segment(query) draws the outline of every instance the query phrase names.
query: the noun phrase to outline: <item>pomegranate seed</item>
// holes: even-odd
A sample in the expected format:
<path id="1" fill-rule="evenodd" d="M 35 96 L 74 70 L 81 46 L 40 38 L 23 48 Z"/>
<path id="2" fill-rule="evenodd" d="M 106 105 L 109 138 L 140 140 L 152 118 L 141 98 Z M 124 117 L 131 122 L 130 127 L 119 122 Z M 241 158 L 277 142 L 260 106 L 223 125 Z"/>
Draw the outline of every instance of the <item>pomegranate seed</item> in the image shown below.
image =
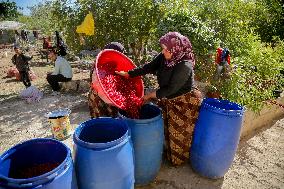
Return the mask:
<path id="1" fill-rule="evenodd" d="M 135 78 L 125 78 L 116 74 L 115 75 L 116 67 L 116 63 L 112 62 L 109 62 L 98 66 L 98 71 L 99 71 L 98 75 L 102 84 L 102 86 L 105 90 L 109 98 L 110 98 L 114 101 L 115 105 L 122 109 L 126 111 L 128 117 L 131 118 L 135 119 L 139 119 L 139 114 L 143 101 L 140 96 L 138 98 L 137 90 L 139 83 Z"/>

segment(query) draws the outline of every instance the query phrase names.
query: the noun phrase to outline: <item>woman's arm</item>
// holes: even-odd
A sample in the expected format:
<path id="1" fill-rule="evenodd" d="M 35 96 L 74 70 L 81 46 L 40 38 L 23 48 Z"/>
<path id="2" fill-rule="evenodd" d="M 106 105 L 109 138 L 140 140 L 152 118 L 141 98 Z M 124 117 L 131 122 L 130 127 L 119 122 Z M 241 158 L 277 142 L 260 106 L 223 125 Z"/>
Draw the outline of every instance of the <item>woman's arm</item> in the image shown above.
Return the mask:
<path id="1" fill-rule="evenodd" d="M 165 61 L 164 55 L 161 53 L 158 55 L 149 63 L 144 64 L 144 65 L 129 71 L 128 72 L 129 76 L 131 77 L 135 77 L 145 75 L 150 73 L 155 74 L 156 71 L 159 67 L 162 62 Z"/>

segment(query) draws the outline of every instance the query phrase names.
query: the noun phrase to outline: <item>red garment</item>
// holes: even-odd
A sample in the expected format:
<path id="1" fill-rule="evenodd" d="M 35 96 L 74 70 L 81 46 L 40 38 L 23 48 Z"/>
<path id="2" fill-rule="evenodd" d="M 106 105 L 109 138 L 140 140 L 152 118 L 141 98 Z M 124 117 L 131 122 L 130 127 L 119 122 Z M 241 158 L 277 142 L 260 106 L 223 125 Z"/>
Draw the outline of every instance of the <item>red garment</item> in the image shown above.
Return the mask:
<path id="1" fill-rule="evenodd" d="M 47 49 L 52 47 L 51 43 L 46 39 L 44 39 L 43 45 L 43 49 Z"/>
<path id="2" fill-rule="evenodd" d="M 215 63 L 218 64 L 220 64 L 222 60 L 221 59 L 223 49 L 220 47 L 216 50 L 216 52 Z"/>
<path id="3" fill-rule="evenodd" d="M 226 61 L 227 61 L 230 66 L 230 53 L 227 57 Z"/>

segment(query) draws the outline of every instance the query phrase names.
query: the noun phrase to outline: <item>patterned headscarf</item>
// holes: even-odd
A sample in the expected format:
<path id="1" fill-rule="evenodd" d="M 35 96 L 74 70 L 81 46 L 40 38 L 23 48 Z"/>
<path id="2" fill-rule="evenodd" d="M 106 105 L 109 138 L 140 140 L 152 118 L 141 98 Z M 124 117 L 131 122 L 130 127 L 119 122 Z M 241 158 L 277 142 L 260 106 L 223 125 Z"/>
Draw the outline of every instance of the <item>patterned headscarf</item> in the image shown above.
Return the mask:
<path id="1" fill-rule="evenodd" d="M 183 60 L 189 60 L 192 64 L 193 68 L 195 64 L 195 60 L 193 52 L 191 43 L 188 38 L 184 36 L 177 32 L 169 32 L 160 38 L 159 42 L 167 47 L 167 50 L 171 52 L 173 54 L 171 59 L 166 61 L 165 64 L 169 67 L 175 66 L 177 64 Z"/>

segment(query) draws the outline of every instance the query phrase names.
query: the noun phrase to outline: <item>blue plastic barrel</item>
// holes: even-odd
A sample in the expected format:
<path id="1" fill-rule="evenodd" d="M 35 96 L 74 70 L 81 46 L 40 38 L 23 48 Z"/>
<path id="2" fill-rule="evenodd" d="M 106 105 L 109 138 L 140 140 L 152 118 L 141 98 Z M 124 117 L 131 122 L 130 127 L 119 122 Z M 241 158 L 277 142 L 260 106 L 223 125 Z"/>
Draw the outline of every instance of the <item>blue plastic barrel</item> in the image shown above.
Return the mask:
<path id="1" fill-rule="evenodd" d="M 142 106 L 139 119 L 131 119 L 126 117 L 126 112 L 120 110 L 119 114 L 122 118 L 126 120 L 131 131 L 131 137 L 133 144 L 134 149 L 135 165 L 135 184 L 140 185 L 144 185 L 149 183 L 154 180 L 158 173 L 161 166 L 164 138 L 164 134 L 163 121 L 161 111 L 157 106 L 151 104 L 147 104 Z"/>
<path id="2" fill-rule="evenodd" d="M 235 103 L 231 102 L 227 100 L 223 100 L 208 98 L 203 100 L 200 111 L 194 132 L 193 141 L 191 148 L 191 152 L 190 157 L 192 168 L 198 173 L 203 176 L 210 178 L 218 178 L 223 177 L 230 167 L 233 161 L 236 152 L 240 137 L 241 127 L 242 126 L 244 109 L 243 107 Z"/>
<path id="3" fill-rule="evenodd" d="M 75 166 L 78 184 L 79 189 L 134 189 L 134 172 L 133 153 L 133 149 L 129 139 L 128 127 L 126 122 L 120 119 L 106 118 L 97 118 L 81 123 L 77 128 L 73 136 L 75 156 Z"/>
<path id="4" fill-rule="evenodd" d="M 18 144 L 7 151 L 0 156 L 0 189 L 15 189 L 19 188 L 34 189 L 57 189 L 61 188 L 68 189 L 77 189 L 76 180 L 75 175 L 73 178 L 73 164 L 70 149 L 66 145 L 56 140 L 39 138 L 41 139 L 34 139 Z"/>

